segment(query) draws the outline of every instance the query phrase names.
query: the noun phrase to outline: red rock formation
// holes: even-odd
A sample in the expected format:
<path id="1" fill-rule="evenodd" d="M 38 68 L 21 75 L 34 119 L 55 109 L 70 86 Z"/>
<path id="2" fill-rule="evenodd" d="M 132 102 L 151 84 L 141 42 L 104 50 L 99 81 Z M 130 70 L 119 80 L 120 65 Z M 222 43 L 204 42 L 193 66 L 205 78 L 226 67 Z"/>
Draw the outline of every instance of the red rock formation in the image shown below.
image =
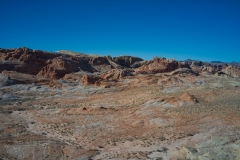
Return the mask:
<path id="1" fill-rule="evenodd" d="M 69 59 L 62 57 L 57 57 L 47 63 L 51 63 L 42 68 L 40 72 L 36 75 L 46 77 L 52 79 L 58 79 L 64 77 L 64 75 L 70 73 L 79 71 L 79 68 L 77 67 L 81 66 L 81 63 L 75 63 Z"/>
<path id="2" fill-rule="evenodd" d="M 240 67 L 238 66 L 229 66 L 224 69 L 222 69 L 222 72 L 231 77 L 236 78 L 240 78 Z"/>
<path id="3" fill-rule="evenodd" d="M 103 67 L 105 72 L 111 69 L 110 65 L 106 57 L 102 57 L 90 56 L 87 55 L 83 56 L 72 55 L 60 53 L 54 53 L 36 50 L 32 50 L 27 48 L 19 48 L 15 49 L 0 49 L 0 72 L 4 70 L 12 71 L 16 71 L 22 73 L 30 74 L 34 75 L 43 76 L 49 78 L 59 78 L 63 77 L 67 73 L 76 72 L 80 70 L 90 72 L 95 72 L 100 71 Z"/>
<path id="4" fill-rule="evenodd" d="M 102 57 L 98 56 L 100 57 L 94 57 L 90 59 L 90 63 L 93 65 L 110 65 L 110 64 L 106 57 Z"/>
<path id="5" fill-rule="evenodd" d="M 63 78 L 64 80 L 69 81 L 81 81 L 82 77 L 86 74 L 79 72 L 74 73 L 76 72 L 72 73 L 66 74 L 65 75 Z"/>
<path id="6" fill-rule="evenodd" d="M 62 87 L 62 84 L 60 83 L 56 80 L 51 80 L 49 84 L 49 87 L 58 88 Z"/>
<path id="7" fill-rule="evenodd" d="M 95 84 L 97 81 L 102 80 L 101 77 L 92 75 L 87 75 L 87 74 L 82 77 L 82 82 L 83 84 L 88 85 Z"/>
<path id="8" fill-rule="evenodd" d="M 87 75 L 87 74 L 82 77 L 82 83 L 86 85 L 93 84 L 97 86 L 102 86 L 102 85 L 106 86 L 107 85 L 106 82 L 112 81 L 116 81 L 122 79 L 124 77 L 133 75 L 132 74 L 133 70 L 121 69 L 112 69 L 112 70 L 106 73 L 101 75 L 102 76 Z"/>
<path id="9" fill-rule="evenodd" d="M 59 55 L 55 54 L 53 54 L 42 51 L 27 49 L 29 48 L 18 48 L 16 49 L 0 49 L 0 58 L 1 62 L 0 67 L 0 71 L 5 70 L 12 71 L 16 71 L 22 73 L 30 74 L 35 75 L 46 65 L 45 61 L 49 59 L 51 59 Z"/>
<path id="10" fill-rule="evenodd" d="M 122 66 L 129 67 L 129 68 L 132 67 L 133 64 L 137 62 L 143 61 L 143 59 L 137 57 L 127 56 L 121 56 L 117 57 L 114 57 L 112 60 L 118 64 Z"/>
<path id="11" fill-rule="evenodd" d="M 201 72 L 208 72 L 214 74 L 218 71 L 218 67 L 216 66 L 215 68 L 213 65 L 206 63 L 204 63 L 203 68 L 200 69 Z"/>
<path id="12" fill-rule="evenodd" d="M 103 85 L 108 86 L 108 82 L 114 83 L 119 80 L 126 76 L 130 76 L 133 74 L 133 70 L 130 68 L 135 68 L 136 73 L 161 73 L 175 71 L 172 75 L 181 75 L 186 76 L 186 74 L 193 74 L 197 75 L 202 72 L 209 72 L 214 74 L 222 70 L 222 73 L 236 78 L 240 77 L 240 71 L 239 67 L 229 67 L 222 65 L 220 66 L 209 63 L 204 63 L 199 61 L 195 61 L 191 63 L 191 70 L 186 68 L 190 68 L 189 63 L 179 62 L 172 59 L 158 58 L 154 58 L 154 60 L 148 61 L 144 61 L 140 58 L 128 56 L 123 56 L 111 58 L 110 56 L 100 57 L 102 56 L 95 56 L 80 54 L 74 53 L 76 54 L 53 53 L 49 52 L 28 49 L 23 47 L 24 48 L 10 49 L 0 49 L 0 72 L 4 70 L 11 71 L 15 71 L 19 74 L 37 75 L 38 80 L 40 79 L 41 82 L 48 83 L 52 81 L 58 79 L 63 78 L 70 80 L 81 80 L 85 84 Z M 89 73 L 96 73 L 102 76 L 93 76 L 88 74 L 83 77 L 86 72 Z M 175 70 L 180 68 L 184 70 Z M 69 74 L 68 77 L 64 75 Z"/>
<path id="13" fill-rule="evenodd" d="M 124 78 L 122 77 L 131 76 L 133 71 L 134 70 L 120 69 L 112 69 L 112 70 L 106 73 L 101 75 L 101 78 L 105 80 L 118 80 Z"/>
<path id="14" fill-rule="evenodd" d="M 152 60 L 148 62 L 147 63 L 136 70 L 138 74 L 139 73 L 157 73 L 170 72 L 175 70 L 179 68 L 189 68 L 189 65 L 183 62 L 179 62 L 174 60 L 175 59 L 171 59 L 159 58 L 155 57 L 154 60 Z"/>

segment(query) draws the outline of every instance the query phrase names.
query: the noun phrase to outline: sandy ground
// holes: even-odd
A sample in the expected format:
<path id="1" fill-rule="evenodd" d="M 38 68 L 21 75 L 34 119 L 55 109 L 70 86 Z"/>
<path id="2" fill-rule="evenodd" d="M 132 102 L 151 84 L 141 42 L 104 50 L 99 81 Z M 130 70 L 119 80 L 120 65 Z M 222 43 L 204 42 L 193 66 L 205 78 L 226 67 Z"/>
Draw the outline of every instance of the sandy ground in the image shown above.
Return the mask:
<path id="1" fill-rule="evenodd" d="M 85 86 L 78 82 L 64 82 L 63 88 L 50 88 L 44 85 L 28 84 L 22 84 L 0 87 L 0 93 L 1 98 L 0 103 L 1 114 L 0 127 L 0 159 L 92 159 L 96 160 L 115 159 L 198 159 L 202 160 L 209 159 L 230 160 L 240 159 L 240 83 L 238 79 L 213 76 L 183 77 L 166 77 L 159 75 L 141 75 L 134 77 L 127 77 L 119 81 L 117 85 L 106 88 L 91 86 Z"/>

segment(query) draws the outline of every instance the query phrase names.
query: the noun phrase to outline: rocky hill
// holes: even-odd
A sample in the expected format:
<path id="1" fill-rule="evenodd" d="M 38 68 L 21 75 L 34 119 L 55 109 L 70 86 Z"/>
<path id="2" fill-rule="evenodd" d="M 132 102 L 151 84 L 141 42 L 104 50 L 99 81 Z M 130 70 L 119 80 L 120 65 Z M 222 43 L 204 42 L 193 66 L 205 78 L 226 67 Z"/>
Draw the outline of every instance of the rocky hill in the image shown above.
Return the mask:
<path id="1" fill-rule="evenodd" d="M 83 79 L 83 84 L 93 84 L 86 82 L 90 79 L 85 77 L 106 77 L 104 78 L 98 78 L 98 81 L 106 80 L 110 81 L 115 80 L 115 81 L 124 76 L 127 76 L 139 74 L 148 74 L 165 73 L 174 71 L 180 68 L 188 68 L 199 74 L 206 72 L 211 74 L 224 75 L 236 78 L 240 75 L 238 66 L 230 66 L 226 64 L 205 63 L 200 61 L 196 61 L 188 60 L 184 62 L 180 62 L 173 59 L 157 58 L 156 56 L 153 60 L 147 61 L 137 57 L 127 56 L 114 57 L 106 56 L 89 55 L 75 52 L 67 51 L 49 52 L 31 49 L 23 47 L 24 48 L 8 49 L 0 49 L 0 71 L 6 75 L 11 79 L 15 78 L 15 82 L 19 82 L 14 75 L 19 73 L 31 75 L 35 78 L 34 82 L 39 83 L 49 83 L 54 80 L 61 79 L 67 75 L 76 74 L 78 73 L 79 78 L 86 75 Z M 113 78 L 109 78 L 108 74 L 114 75 Z M 124 74 L 130 70 L 131 70 L 131 74 Z M 25 76 L 27 83 L 27 76 Z"/>

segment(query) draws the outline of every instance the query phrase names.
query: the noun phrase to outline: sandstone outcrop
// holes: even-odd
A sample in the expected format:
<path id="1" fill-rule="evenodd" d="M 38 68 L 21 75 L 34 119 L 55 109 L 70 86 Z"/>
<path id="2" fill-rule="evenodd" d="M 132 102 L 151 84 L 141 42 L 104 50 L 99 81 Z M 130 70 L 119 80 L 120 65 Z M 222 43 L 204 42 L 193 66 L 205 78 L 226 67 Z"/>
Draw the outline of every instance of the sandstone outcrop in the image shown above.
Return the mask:
<path id="1" fill-rule="evenodd" d="M 148 61 L 139 61 L 137 62 L 136 62 L 130 66 L 133 68 L 138 68 L 146 64 Z"/>
<path id="2" fill-rule="evenodd" d="M 188 68 L 181 68 L 177 69 L 175 71 L 171 72 L 171 75 L 176 75 L 185 76 L 189 74 L 193 75 L 197 75 L 195 76 L 200 75 L 198 73 L 193 71 L 192 69 Z"/>
<path id="3" fill-rule="evenodd" d="M 201 71 L 202 72 L 206 72 L 206 71 L 210 73 L 215 74 L 218 70 L 218 69 L 212 66 L 206 66 L 204 65 Z"/>
<path id="4" fill-rule="evenodd" d="M 143 61 L 143 59 L 137 57 L 127 56 L 121 56 L 117 57 L 113 57 L 113 61 L 114 61 L 118 64 L 122 66 L 124 66 L 130 68 L 131 68 L 134 63 Z"/>
<path id="5" fill-rule="evenodd" d="M 63 78 L 64 80 L 69 81 L 79 81 L 77 82 L 81 81 L 82 77 L 87 73 L 85 72 L 76 72 L 72 73 L 66 74 L 65 75 Z"/>
<path id="6" fill-rule="evenodd" d="M 50 81 L 49 86 L 49 87 L 58 88 L 63 87 L 61 86 L 63 85 L 56 80 L 54 79 Z"/>
<path id="7" fill-rule="evenodd" d="M 103 84 L 108 85 L 105 83 L 121 80 L 123 77 L 140 74 L 153 74 L 171 72 L 173 72 L 165 74 L 169 76 L 175 75 L 181 77 L 185 77 L 189 75 L 193 75 L 198 76 L 199 74 L 203 75 L 219 73 L 230 77 L 239 78 L 240 74 L 240 69 L 237 65 L 229 66 L 224 63 L 207 63 L 199 61 L 193 61 L 191 60 L 182 62 L 171 59 L 159 58 L 155 57 L 153 60 L 147 61 L 137 57 L 127 56 L 121 56 L 117 57 L 90 55 L 68 51 L 50 52 L 28 49 L 30 48 L 22 47 L 24 48 L 8 49 L 0 49 L 0 72 L 7 71 L 16 77 L 14 80 L 12 79 L 10 84 L 14 81 L 20 82 L 20 81 L 24 80 L 24 76 L 29 78 L 26 79 L 26 83 L 38 82 L 42 82 L 52 85 L 54 80 L 63 79 L 70 81 L 81 81 L 85 84 L 94 84 L 98 86 Z M 175 83 L 175 79 L 174 81 L 170 78 L 165 81 L 167 82 Z M 150 83 L 152 83 L 159 80 L 155 80 Z M 24 74 L 21 78 L 20 74 Z M 37 77 L 30 77 L 35 75 Z M 181 80 L 177 81 L 181 83 Z"/>
<path id="8" fill-rule="evenodd" d="M 102 57 L 98 56 L 100 57 L 94 57 L 90 59 L 90 63 L 93 65 L 110 65 L 110 64 L 107 58 L 106 57 Z"/>
<path id="9" fill-rule="evenodd" d="M 127 69 L 113 69 L 111 70 L 110 71 L 99 76 L 95 75 L 91 75 L 87 74 L 82 77 L 82 83 L 86 85 L 91 84 L 95 84 L 97 86 L 101 86 L 101 84 L 105 85 L 107 84 L 103 82 L 115 81 L 119 80 L 127 76 L 132 76 L 133 70 Z"/>
<path id="10" fill-rule="evenodd" d="M 189 65 L 184 62 L 179 62 L 173 59 L 158 58 L 156 57 L 155 56 L 154 60 L 149 61 L 145 64 L 136 70 L 137 73 L 157 73 L 170 72 L 175 70 L 179 68 L 189 68 Z"/>
<path id="11" fill-rule="evenodd" d="M 236 78 L 240 78 L 240 67 L 236 66 L 230 66 L 226 67 L 226 68 L 222 70 L 222 72 L 231 77 Z"/>
<path id="12" fill-rule="evenodd" d="M 102 80 L 100 76 L 90 75 L 87 74 L 83 76 L 82 79 L 82 83 L 86 85 L 95 84 L 97 81 Z"/>
<path id="13" fill-rule="evenodd" d="M 196 72 L 201 73 L 204 67 L 203 64 L 203 62 L 199 61 L 196 61 L 192 62 L 190 66 L 193 71 Z"/>
<path id="14" fill-rule="evenodd" d="M 101 75 L 101 78 L 105 80 L 111 80 L 109 81 L 116 80 L 122 79 L 122 78 L 127 76 L 131 76 L 133 72 L 133 70 L 127 69 L 112 69 L 112 70 L 106 73 Z"/>
<path id="15" fill-rule="evenodd" d="M 58 79 L 64 77 L 64 75 L 73 72 L 77 72 L 81 69 L 78 68 L 81 66 L 81 63 L 65 58 L 61 57 L 56 57 L 58 58 L 55 58 L 51 61 L 49 61 L 49 64 L 42 68 L 40 72 L 36 75 L 39 76 L 44 76 L 51 79 Z"/>
<path id="16" fill-rule="evenodd" d="M 0 59 L 1 63 L 0 66 L 0 71 L 4 70 L 15 71 L 23 73 L 35 75 L 46 65 L 45 61 L 52 59 L 60 55 L 56 54 L 54 54 L 42 51 L 37 50 L 33 50 L 23 47 L 24 48 L 10 49 L 0 49 Z"/>
<path id="17" fill-rule="evenodd" d="M 165 106 L 169 107 L 173 107 L 186 106 L 191 105 L 197 103 L 198 103 L 198 101 L 196 97 L 192 95 L 191 95 L 187 92 L 182 95 L 178 97 L 171 97 L 161 100 L 161 101 L 165 103 Z"/>

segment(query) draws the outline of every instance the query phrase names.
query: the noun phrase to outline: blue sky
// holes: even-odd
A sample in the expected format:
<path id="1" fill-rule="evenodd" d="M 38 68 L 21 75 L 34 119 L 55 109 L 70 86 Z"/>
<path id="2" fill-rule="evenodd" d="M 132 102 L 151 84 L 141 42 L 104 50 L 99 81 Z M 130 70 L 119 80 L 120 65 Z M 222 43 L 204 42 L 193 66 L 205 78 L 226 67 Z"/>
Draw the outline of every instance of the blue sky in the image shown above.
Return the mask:
<path id="1" fill-rule="evenodd" d="M 178 60 L 191 59 L 196 59 L 206 61 L 219 60 L 228 62 L 235 61 L 240 61 L 240 0 L 0 0 L 0 4 L 1 8 L 0 13 L 0 48 L 13 48 L 25 46 L 34 49 L 38 49 L 50 51 L 63 50 L 71 50 L 86 53 L 116 56 L 123 55 L 128 55 L 137 56 L 146 59 L 151 59 L 155 56 L 170 58 L 174 58 Z"/>

